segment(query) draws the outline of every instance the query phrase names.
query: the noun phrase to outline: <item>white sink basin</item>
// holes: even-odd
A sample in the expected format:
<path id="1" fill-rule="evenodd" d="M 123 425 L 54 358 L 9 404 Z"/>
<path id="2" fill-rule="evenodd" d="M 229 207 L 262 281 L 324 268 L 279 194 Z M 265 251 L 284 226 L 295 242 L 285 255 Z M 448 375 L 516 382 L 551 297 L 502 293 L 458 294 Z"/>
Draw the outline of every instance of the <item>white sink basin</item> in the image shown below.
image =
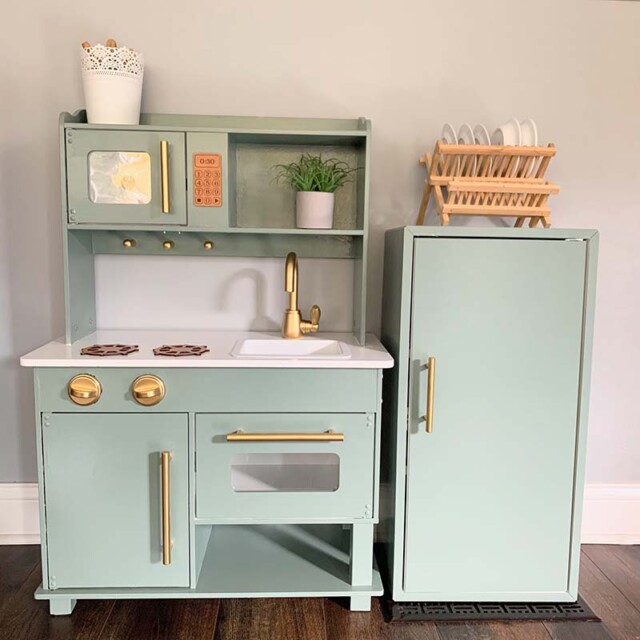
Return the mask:
<path id="1" fill-rule="evenodd" d="M 236 342 L 230 354 L 236 358 L 286 359 L 342 360 L 351 358 L 351 354 L 348 346 L 338 340 L 314 338 L 286 339 L 247 339 Z"/>

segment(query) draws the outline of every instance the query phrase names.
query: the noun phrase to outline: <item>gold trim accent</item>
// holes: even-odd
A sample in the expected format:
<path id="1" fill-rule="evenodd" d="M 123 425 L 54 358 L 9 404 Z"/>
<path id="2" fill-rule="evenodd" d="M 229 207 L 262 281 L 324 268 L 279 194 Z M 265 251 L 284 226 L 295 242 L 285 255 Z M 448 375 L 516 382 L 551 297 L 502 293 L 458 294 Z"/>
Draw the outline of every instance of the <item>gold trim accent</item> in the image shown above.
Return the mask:
<path id="1" fill-rule="evenodd" d="M 322 433 L 246 433 L 241 428 L 236 431 L 228 434 L 225 439 L 229 442 L 285 442 L 289 441 L 294 442 L 321 442 L 344 441 L 344 434 L 336 432 L 330 429 Z"/>
<path id="2" fill-rule="evenodd" d="M 171 453 L 168 451 L 162 451 L 161 456 L 162 488 L 162 553 L 163 565 L 171 565 L 171 545 L 170 518 L 170 463 Z"/>
<path id="3" fill-rule="evenodd" d="M 427 377 L 427 397 L 425 418 L 426 424 L 426 433 L 433 433 L 434 402 L 434 395 L 436 368 L 436 361 L 435 357 L 428 357 L 426 367 L 428 372 Z"/>
<path id="4" fill-rule="evenodd" d="M 163 381 L 155 375 L 147 374 L 140 376 L 134 380 L 131 386 L 131 392 L 135 401 L 144 406 L 154 406 L 163 400 L 165 396 L 165 387 Z"/>
<path id="5" fill-rule="evenodd" d="M 169 143 L 165 140 L 160 141 L 161 149 L 161 180 L 162 202 L 162 212 L 166 214 L 170 214 L 170 199 L 169 176 Z"/>
<path id="6" fill-rule="evenodd" d="M 97 378 L 89 374 L 80 374 L 73 377 L 69 382 L 67 386 L 68 395 L 72 402 L 81 406 L 88 406 L 96 403 L 100 398 L 102 391 L 101 385 Z"/>

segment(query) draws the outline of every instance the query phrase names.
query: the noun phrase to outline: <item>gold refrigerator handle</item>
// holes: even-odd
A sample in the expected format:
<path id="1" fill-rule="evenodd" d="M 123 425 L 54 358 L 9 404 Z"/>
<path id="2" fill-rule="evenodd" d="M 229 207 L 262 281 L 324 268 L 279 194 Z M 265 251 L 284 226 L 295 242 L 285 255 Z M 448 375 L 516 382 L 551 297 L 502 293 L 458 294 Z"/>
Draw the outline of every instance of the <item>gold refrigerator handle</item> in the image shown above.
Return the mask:
<path id="1" fill-rule="evenodd" d="M 306 441 L 319 442 L 344 441 L 344 434 L 335 432 L 332 430 L 328 430 L 322 433 L 246 433 L 241 428 L 236 431 L 226 435 L 226 440 L 230 442 L 299 442 Z"/>
<path id="2" fill-rule="evenodd" d="M 170 519 L 170 462 L 171 454 L 168 450 L 161 453 L 162 487 L 162 543 L 163 547 L 162 552 L 163 564 L 167 565 L 171 564 L 171 542 Z"/>
<path id="3" fill-rule="evenodd" d="M 163 139 L 160 144 L 161 146 L 161 179 L 162 201 L 162 212 L 166 214 L 170 213 L 170 202 L 169 179 L 169 142 Z"/>
<path id="4" fill-rule="evenodd" d="M 434 393 L 436 369 L 436 361 L 435 357 L 428 357 L 426 366 L 427 370 L 427 394 L 425 418 L 426 426 L 426 433 L 433 433 L 434 399 Z"/>

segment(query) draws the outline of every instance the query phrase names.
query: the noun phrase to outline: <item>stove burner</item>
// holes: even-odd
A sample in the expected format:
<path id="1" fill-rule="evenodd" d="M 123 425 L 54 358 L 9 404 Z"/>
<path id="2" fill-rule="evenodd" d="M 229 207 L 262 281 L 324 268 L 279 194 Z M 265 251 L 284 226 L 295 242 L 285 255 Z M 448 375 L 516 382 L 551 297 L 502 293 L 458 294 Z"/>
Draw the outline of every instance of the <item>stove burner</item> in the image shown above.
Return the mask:
<path id="1" fill-rule="evenodd" d="M 164 345 L 153 350 L 155 356 L 170 356 L 174 357 L 191 356 L 199 356 L 210 351 L 206 345 Z"/>
<path id="2" fill-rule="evenodd" d="M 97 356 L 101 357 L 108 356 L 124 356 L 139 351 L 138 345 L 110 344 L 96 344 L 81 349 L 81 355 Z"/>

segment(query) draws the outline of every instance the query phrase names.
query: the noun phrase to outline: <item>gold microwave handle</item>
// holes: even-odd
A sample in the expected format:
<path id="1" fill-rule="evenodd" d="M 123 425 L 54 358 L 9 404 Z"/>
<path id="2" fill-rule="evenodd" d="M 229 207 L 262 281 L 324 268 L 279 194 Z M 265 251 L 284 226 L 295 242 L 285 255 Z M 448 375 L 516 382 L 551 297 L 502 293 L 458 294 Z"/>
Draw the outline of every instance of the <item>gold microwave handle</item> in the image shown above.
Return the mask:
<path id="1" fill-rule="evenodd" d="M 246 433 L 241 428 L 236 431 L 228 434 L 225 439 L 229 442 L 321 442 L 344 441 L 344 434 L 336 432 L 330 429 L 321 433 Z"/>
<path id="2" fill-rule="evenodd" d="M 171 542 L 170 519 L 170 462 L 171 454 L 168 450 L 161 453 L 161 474 L 162 478 L 161 482 L 162 504 L 162 555 L 163 565 L 171 565 Z"/>
<path id="3" fill-rule="evenodd" d="M 436 369 L 436 357 L 428 357 L 426 366 L 427 370 L 427 388 L 426 411 L 425 415 L 426 429 L 427 433 L 433 433 L 434 401 L 434 393 Z"/>
<path id="4" fill-rule="evenodd" d="M 170 199 L 169 176 L 169 142 L 163 139 L 160 144 L 161 148 L 160 161 L 161 159 L 161 182 L 162 212 L 166 214 L 170 214 Z"/>

